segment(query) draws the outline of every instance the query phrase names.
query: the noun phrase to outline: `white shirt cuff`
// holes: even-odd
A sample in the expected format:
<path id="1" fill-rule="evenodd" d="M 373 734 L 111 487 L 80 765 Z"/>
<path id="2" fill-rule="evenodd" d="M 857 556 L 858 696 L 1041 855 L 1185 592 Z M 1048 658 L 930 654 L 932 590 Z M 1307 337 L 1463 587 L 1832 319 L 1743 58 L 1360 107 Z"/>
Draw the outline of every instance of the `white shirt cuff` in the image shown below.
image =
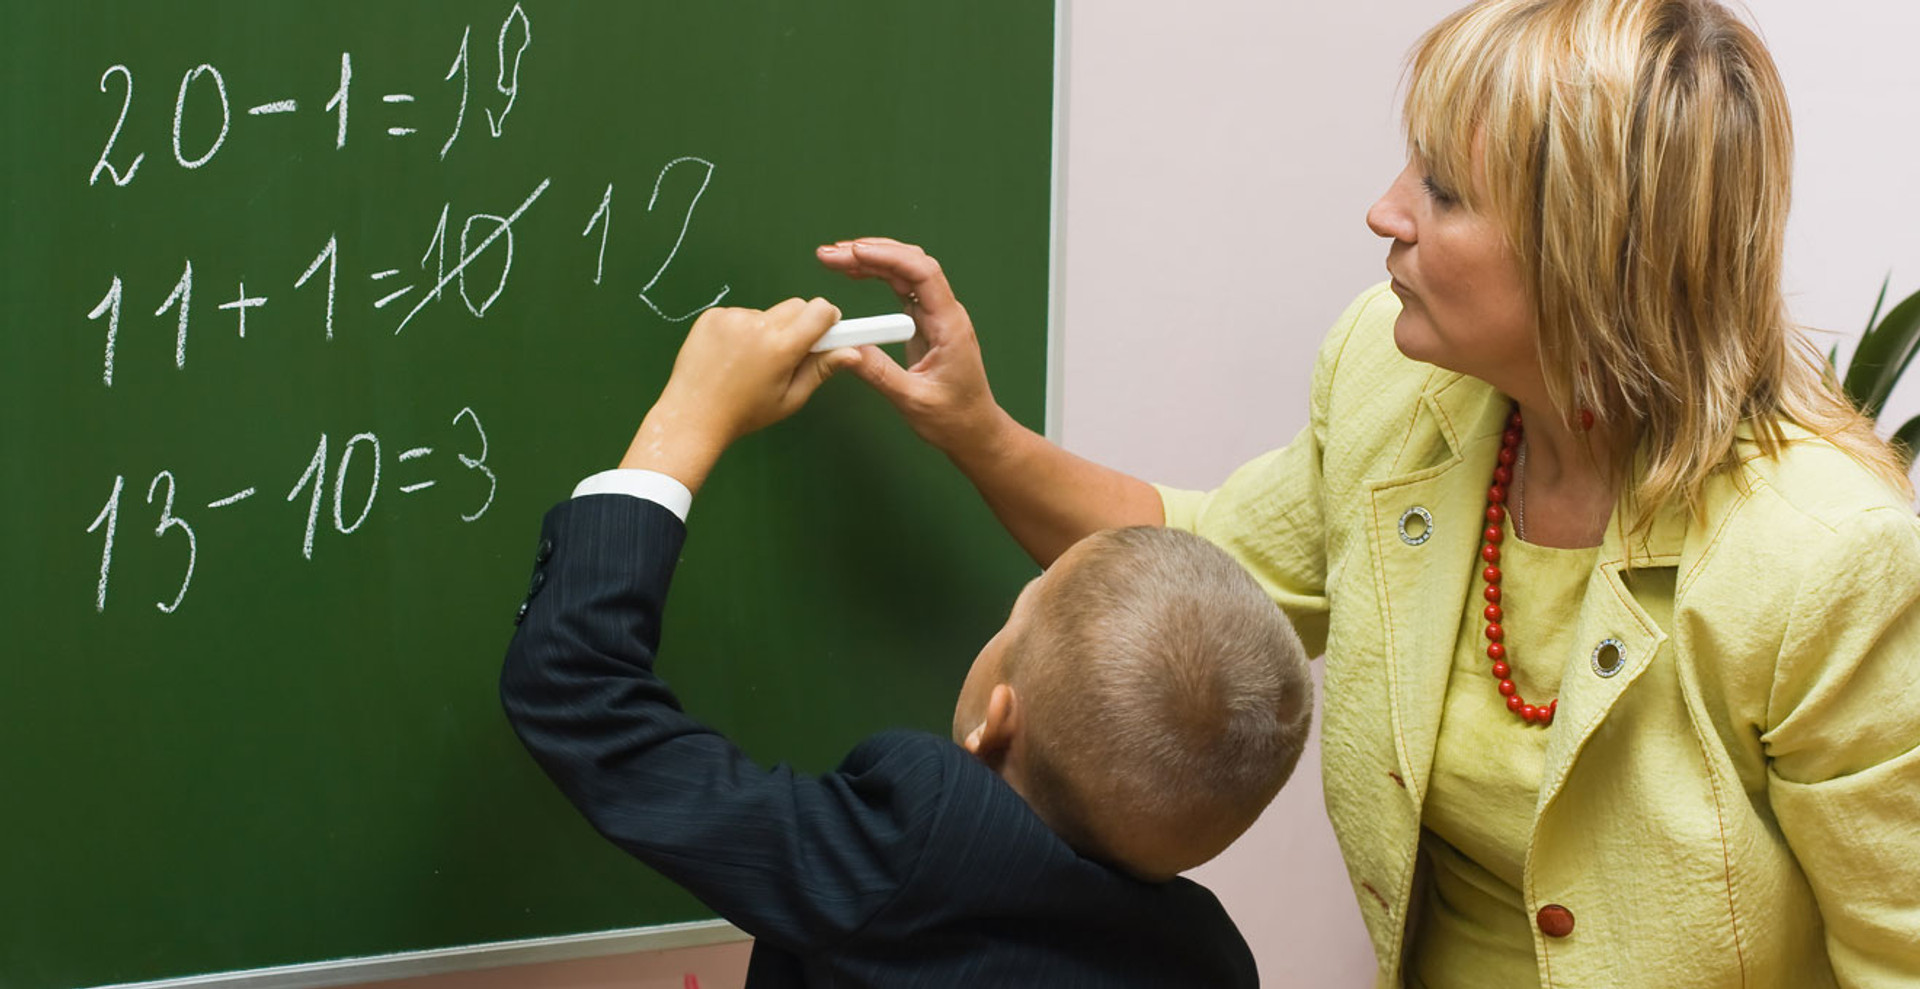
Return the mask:
<path id="1" fill-rule="evenodd" d="M 573 497 L 601 494 L 623 494 L 654 502 L 671 511 L 684 522 L 690 509 L 692 494 L 684 484 L 667 474 L 648 470 L 615 468 L 595 474 L 581 481 L 574 490 Z"/>

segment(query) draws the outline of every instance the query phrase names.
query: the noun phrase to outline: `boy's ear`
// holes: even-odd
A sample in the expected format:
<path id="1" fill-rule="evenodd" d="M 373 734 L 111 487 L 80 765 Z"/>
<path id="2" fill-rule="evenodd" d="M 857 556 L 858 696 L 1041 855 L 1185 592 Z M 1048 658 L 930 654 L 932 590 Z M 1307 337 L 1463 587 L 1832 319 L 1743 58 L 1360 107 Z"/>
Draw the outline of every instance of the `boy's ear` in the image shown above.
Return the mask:
<path id="1" fill-rule="evenodd" d="M 968 734 L 963 744 L 968 752 L 988 763 L 996 762 L 1006 754 L 1021 729 L 1023 712 L 1015 690 L 1010 684 L 999 683 L 992 688 L 983 721 Z"/>

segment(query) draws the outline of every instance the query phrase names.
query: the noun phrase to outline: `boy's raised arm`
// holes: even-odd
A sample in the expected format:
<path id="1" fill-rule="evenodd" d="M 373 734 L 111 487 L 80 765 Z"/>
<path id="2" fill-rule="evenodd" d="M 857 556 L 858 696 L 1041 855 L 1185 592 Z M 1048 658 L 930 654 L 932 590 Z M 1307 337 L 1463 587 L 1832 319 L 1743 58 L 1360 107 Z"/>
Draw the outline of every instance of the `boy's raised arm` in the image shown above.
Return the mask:
<path id="1" fill-rule="evenodd" d="M 573 498 L 551 509 L 544 522 L 532 588 L 501 674 L 501 694 L 510 722 L 538 763 L 598 832 L 691 891 L 740 927 L 796 951 L 820 949 L 860 928 L 897 890 L 917 859 L 933 809 L 931 802 L 862 781 L 853 769 L 816 778 L 761 768 L 720 734 L 684 713 L 672 691 L 653 669 L 667 593 L 687 530 L 680 517 L 661 505 L 626 494 Z M 697 491 L 723 450 L 740 436 L 792 414 L 835 369 L 856 358 L 852 351 L 807 352 L 839 315 L 829 303 L 795 299 L 767 311 L 711 310 L 696 323 L 679 355 L 669 382 L 639 430 L 621 466 L 658 471 Z M 887 776 L 939 788 L 939 762 L 924 748 L 873 753 L 872 758 L 915 763 Z"/>
<path id="2" fill-rule="evenodd" d="M 619 466 L 657 471 L 675 477 L 695 494 L 725 449 L 739 438 L 794 414 L 834 371 L 859 363 L 859 352 L 847 348 L 812 355 L 809 350 L 839 318 L 839 311 L 824 299 L 789 299 L 763 312 L 745 309 L 709 309 L 697 320 L 677 356 L 667 385 L 644 419 Z"/>
<path id="3" fill-rule="evenodd" d="M 863 746 L 836 772 L 812 778 L 783 765 L 765 770 L 716 731 L 687 714 L 653 666 L 668 588 L 685 534 L 683 522 L 660 505 L 621 494 L 570 499 L 550 511 L 543 526 L 537 591 L 510 645 L 501 678 L 501 694 L 510 722 L 540 766 L 597 831 L 754 935 L 801 955 L 831 947 L 865 926 L 911 877 L 937 810 L 942 768 L 937 746 Z"/>

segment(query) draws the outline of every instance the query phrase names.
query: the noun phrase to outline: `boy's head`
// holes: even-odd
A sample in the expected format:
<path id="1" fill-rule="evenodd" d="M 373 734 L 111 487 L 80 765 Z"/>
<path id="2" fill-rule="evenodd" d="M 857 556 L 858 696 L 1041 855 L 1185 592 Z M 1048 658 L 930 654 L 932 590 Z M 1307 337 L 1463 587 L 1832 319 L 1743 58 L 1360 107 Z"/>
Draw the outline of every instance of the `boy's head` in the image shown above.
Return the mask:
<path id="1" fill-rule="evenodd" d="M 995 769 L 1076 849 L 1150 880 L 1164 879 L 1211 859 L 1250 826 L 1290 774 L 1303 746 L 1311 713 L 1311 687 L 1304 650 L 1282 612 L 1235 561 L 1201 537 L 1156 526 L 1101 531 L 1076 544 L 1022 591 L 1005 626 L 974 660 L 955 711 L 954 739 Z"/>

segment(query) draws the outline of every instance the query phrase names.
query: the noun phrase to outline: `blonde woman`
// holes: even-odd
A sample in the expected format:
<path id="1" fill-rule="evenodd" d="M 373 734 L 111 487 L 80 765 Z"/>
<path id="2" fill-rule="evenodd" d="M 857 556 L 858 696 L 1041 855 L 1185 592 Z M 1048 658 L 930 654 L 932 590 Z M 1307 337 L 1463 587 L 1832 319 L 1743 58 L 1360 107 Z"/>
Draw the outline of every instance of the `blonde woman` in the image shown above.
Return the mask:
<path id="1" fill-rule="evenodd" d="M 970 321 L 933 260 L 916 247 L 876 239 L 823 246 L 821 261 L 856 277 L 883 277 L 915 308 L 926 345 L 906 370 L 870 347 L 858 371 L 970 477 L 1011 532 L 1042 564 L 1099 527 L 1158 522 L 1199 532 L 1235 553 L 1325 657 L 1324 779 L 1328 807 L 1386 986 L 1904 987 L 1920 984 L 1920 530 L 1900 461 L 1822 377 L 1823 363 L 1790 326 L 1781 295 L 1781 259 L 1792 153 L 1787 103 L 1772 61 L 1752 31 L 1713 0 L 1483 0 L 1433 27 L 1414 52 L 1405 109 L 1411 161 L 1369 213 L 1393 279 L 1356 299 L 1320 349 L 1307 430 L 1205 494 L 1157 487 L 1074 457 L 1014 423 L 991 399 Z"/>

